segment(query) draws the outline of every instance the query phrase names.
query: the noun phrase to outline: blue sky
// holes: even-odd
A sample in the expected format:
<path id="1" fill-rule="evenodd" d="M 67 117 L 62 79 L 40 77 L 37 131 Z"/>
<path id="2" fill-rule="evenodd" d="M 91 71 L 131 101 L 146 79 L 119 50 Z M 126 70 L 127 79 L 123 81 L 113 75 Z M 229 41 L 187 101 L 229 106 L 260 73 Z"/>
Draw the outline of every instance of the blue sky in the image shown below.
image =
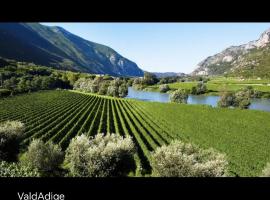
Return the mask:
<path id="1" fill-rule="evenodd" d="M 232 45 L 240 45 L 259 38 L 260 34 L 264 31 L 270 28 L 270 23 L 43 23 L 41 24 L 52 26 L 60 26 L 68 31 L 88 40 L 109 46 L 125 57 L 137 63 L 138 66 L 144 70 L 152 72 L 180 72 L 189 73 L 193 71 L 198 63 L 207 57 L 217 53 Z"/>

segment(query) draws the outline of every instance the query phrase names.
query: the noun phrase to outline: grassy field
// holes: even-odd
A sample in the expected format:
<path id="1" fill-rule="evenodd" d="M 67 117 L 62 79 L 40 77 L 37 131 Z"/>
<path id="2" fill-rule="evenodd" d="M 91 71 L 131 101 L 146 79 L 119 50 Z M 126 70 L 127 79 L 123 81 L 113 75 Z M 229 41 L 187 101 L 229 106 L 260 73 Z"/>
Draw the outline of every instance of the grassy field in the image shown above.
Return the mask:
<path id="1" fill-rule="evenodd" d="M 256 90 L 266 93 L 270 93 L 270 80 L 266 80 L 248 79 L 243 80 L 235 78 L 215 77 L 206 83 L 207 89 L 210 91 L 211 95 L 219 95 L 219 92 L 226 90 L 229 91 L 236 91 L 241 89 L 249 85 L 253 87 Z M 171 89 L 174 90 L 181 88 L 182 89 L 187 89 L 191 90 L 192 87 L 197 85 L 198 82 L 194 81 L 195 82 L 180 82 L 172 83 L 168 84 Z M 148 86 L 145 90 L 159 92 L 159 87 L 158 85 L 154 85 L 152 86 Z"/>
<path id="2" fill-rule="evenodd" d="M 174 139 L 180 139 L 187 142 L 192 142 L 204 148 L 212 147 L 227 154 L 229 162 L 229 168 L 232 175 L 245 176 L 257 176 L 268 161 L 270 162 L 270 113 L 261 111 L 212 108 L 207 106 L 193 105 L 182 105 L 171 103 L 157 103 L 115 98 L 69 91 L 46 91 L 17 96 L 0 100 L 0 121 L 11 120 L 20 120 L 26 124 L 26 130 L 25 135 L 22 141 L 22 147 L 26 146 L 32 138 L 41 138 L 45 141 L 52 141 L 59 144 L 65 149 L 74 136 L 85 133 L 90 136 L 100 132 L 104 133 L 108 132 L 132 136 L 138 149 L 135 159 L 137 166 L 141 166 L 144 170 L 142 172 L 137 168 L 136 173 L 137 175 L 151 172 L 150 152 L 160 145 L 167 144 Z"/>

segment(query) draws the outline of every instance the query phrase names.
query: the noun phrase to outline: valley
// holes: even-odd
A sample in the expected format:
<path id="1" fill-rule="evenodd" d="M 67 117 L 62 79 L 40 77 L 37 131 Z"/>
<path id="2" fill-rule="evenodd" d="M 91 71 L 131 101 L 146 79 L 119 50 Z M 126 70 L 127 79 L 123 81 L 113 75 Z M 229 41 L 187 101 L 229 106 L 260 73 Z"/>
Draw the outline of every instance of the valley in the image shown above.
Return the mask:
<path id="1" fill-rule="evenodd" d="M 197 144 L 203 148 L 213 147 L 227 154 L 229 159 L 229 168 L 231 176 L 257 176 L 270 158 L 268 152 L 270 148 L 268 141 L 270 126 L 268 122 L 270 118 L 270 113 L 266 112 L 250 110 L 236 110 L 217 108 L 213 108 L 201 105 L 181 105 L 170 103 L 147 102 L 107 97 L 85 93 L 64 90 L 62 91 L 46 91 L 33 93 L 5 99 L 0 101 L 0 121 L 13 120 L 19 120 L 26 124 L 26 129 L 25 134 L 21 144 L 23 150 L 32 138 L 40 138 L 47 142 L 52 141 L 59 144 L 65 149 L 72 138 L 77 135 L 85 134 L 92 136 L 98 133 L 104 133 L 109 132 L 123 135 L 132 135 L 138 148 L 138 152 L 135 157 L 137 168 L 134 169 L 133 175 L 140 176 L 148 174 L 151 172 L 150 152 L 161 145 L 166 144 L 175 139 L 180 139 L 186 142 L 192 142 Z M 140 166 L 143 166 L 140 172 Z"/>
<path id="2" fill-rule="evenodd" d="M 145 177 L 251 177 L 270 176 L 270 29 L 264 30 L 258 39 L 239 45 L 230 46 L 218 53 L 205 57 L 195 66 L 190 65 L 199 59 L 211 44 L 216 51 L 221 43 L 211 41 L 222 36 L 208 32 L 213 36 L 200 38 L 187 34 L 173 34 L 182 32 L 177 23 L 171 33 L 177 40 L 160 33 L 167 30 L 163 28 L 156 32 L 138 24 L 129 29 L 126 24 L 117 24 L 118 29 L 112 28 L 113 24 L 77 24 L 76 28 L 67 24 L 62 25 L 73 30 L 80 30 L 80 34 L 76 35 L 59 26 L 36 23 L 0 23 L 0 177 Z M 82 35 L 115 45 L 123 54 L 137 60 L 138 65 L 108 46 L 84 39 Z M 229 38 L 233 41 L 241 40 L 232 33 Z M 141 35 L 135 35 L 137 30 Z"/>

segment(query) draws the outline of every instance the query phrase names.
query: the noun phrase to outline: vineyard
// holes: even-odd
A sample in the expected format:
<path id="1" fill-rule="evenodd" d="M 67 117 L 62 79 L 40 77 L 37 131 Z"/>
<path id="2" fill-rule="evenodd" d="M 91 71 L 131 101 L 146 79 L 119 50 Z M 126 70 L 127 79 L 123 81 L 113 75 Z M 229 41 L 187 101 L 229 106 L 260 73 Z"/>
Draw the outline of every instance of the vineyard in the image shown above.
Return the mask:
<path id="1" fill-rule="evenodd" d="M 75 135 L 86 134 L 91 137 L 97 133 L 116 133 L 124 136 L 128 134 L 132 136 L 137 147 L 137 153 L 135 157 L 136 167 L 137 165 L 136 173 L 149 174 L 151 170 L 150 152 L 154 150 L 157 146 L 170 143 L 172 139 L 180 139 L 184 141 L 192 142 L 204 148 L 212 147 L 227 154 L 229 161 L 231 174 L 241 176 L 256 176 L 270 159 L 270 113 L 258 111 L 222 109 L 207 107 L 209 106 L 167 104 L 163 103 L 154 103 L 114 98 L 69 91 L 45 91 L 0 100 L 0 122 L 8 120 L 19 120 L 26 124 L 26 130 L 21 144 L 23 148 L 34 138 L 38 138 L 60 144 L 63 149 L 67 148 L 70 141 Z"/>

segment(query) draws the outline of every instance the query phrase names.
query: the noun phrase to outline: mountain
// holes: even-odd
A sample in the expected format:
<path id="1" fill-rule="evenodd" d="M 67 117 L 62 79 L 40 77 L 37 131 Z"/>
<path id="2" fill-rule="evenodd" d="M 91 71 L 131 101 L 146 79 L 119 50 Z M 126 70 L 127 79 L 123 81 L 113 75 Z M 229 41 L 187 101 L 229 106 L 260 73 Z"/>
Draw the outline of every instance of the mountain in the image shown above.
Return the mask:
<path id="1" fill-rule="evenodd" d="M 100 74 L 105 74 L 127 76 L 143 76 L 143 71 L 133 62 L 123 57 L 110 47 L 89 41 L 86 40 L 71 33 L 60 27 L 55 26 L 51 27 L 42 25 L 38 23 L 0 23 L 0 56 L 9 59 L 28 62 L 32 62 L 36 64 L 54 67 L 54 68 Z"/>
<path id="2" fill-rule="evenodd" d="M 186 75 L 185 73 L 168 72 L 150 72 L 154 74 L 159 78 L 172 77 L 180 76 L 179 77 L 187 76 Z"/>
<path id="3" fill-rule="evenodd" d="M 270 29 L 269 29 L 262 33 L 258 40 L 255 40 L 243 45 L 237 46 L 232 46 L 217 54 L 209 57 L 204 60 L 198 64 L 197 69 L 190 74 L 195 75 L 222 75 L 226 74 L 236 76 L 240 76 L 249 77 L 253 76 L 258 77 L 270 77 Z"/>

